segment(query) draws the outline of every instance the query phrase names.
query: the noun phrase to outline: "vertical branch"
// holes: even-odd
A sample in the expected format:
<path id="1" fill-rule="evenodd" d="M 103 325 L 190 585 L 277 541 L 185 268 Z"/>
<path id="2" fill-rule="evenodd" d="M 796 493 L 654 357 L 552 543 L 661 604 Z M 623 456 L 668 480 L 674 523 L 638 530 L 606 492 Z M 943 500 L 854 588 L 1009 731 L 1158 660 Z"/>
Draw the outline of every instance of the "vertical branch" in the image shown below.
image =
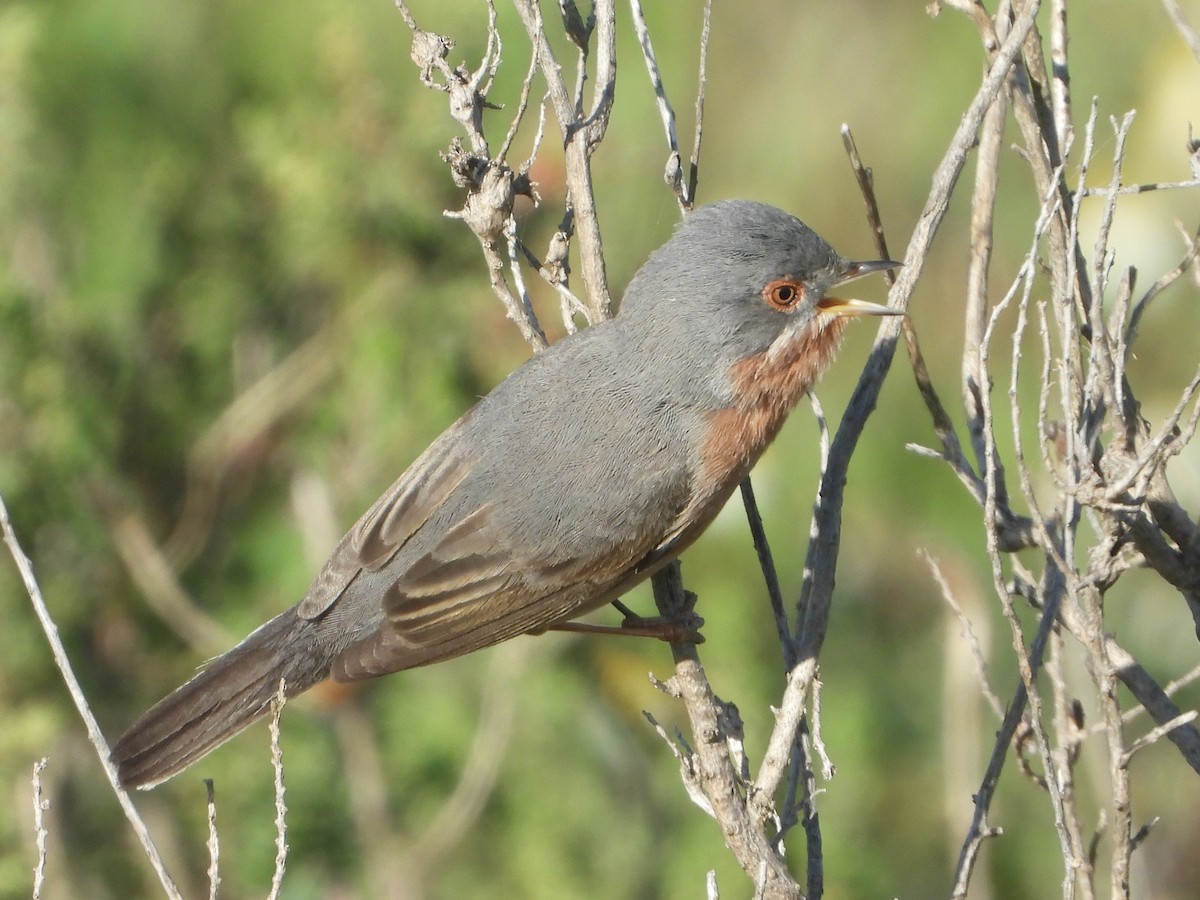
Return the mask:
<path id="1" fill-rule="evenodd" d="M 1129 868 L 1133 845 L 1130 787 L 1115 670 L 1106 652 L 1103 615 L 1103 589 L 1093 581 L 1079 592 L 1083 616 L 1081 638 L 1090 656 L 1108 748 L 1113 842 L 1110 873 L 1110 893 L 1113 898 L 1129 898 Z M 1100 440 L 1101 429 L 1112 412 L 1124 417 L 1118 397 L 1123 392 L 1116 382 L 1119 363 L 1115 363 L 1109 327 L 1103 316 L 1102 304 L 1097 302 L 1088 310 L 1091 341 L 1088 377 L 1079 389 L 1086 412 L 1081 450 L 1088 455 L 1077 463 L 1078 470 L 1090 473 L 1104 452 Z M 1109 235 L 1115 211 L 1123 166 L 1126 139 L 1134 117 L 1130 112 L 1118 126 L 1113 123 L 1117 133 L 1109 195 L 1102 212 L 1095 245 L 1096 267 L 1093 291 L 1095 297 L 1103 297 L 1113 253 L 1109 247 Z M 1103 536 L 1112 534 L 1101 522 L 1099 530 L 1102 537 L 1092 549 L 1092 570 L 1104 557 L 1112 558 L 1116 541 Z M 1118 303 L 1113 312 L 1116 335 L 1121 334 L 1126 304 Z"/>
<path id="2" fill-rule="evenodd" d="M 45 826 L 45 813 L 49 806 L 49 802 L 43 798 L 41 775 L 49 761 L 44 757 L 34 764 L 32 777 L 33 815 L 36 856 L 36 860 L 33 872 L 33 884 L 31 896 L 35 900 L 39 900 L 45 881 L 46 873 L 48 832 Z"/>
<path id="3" fill-rule="evenodd" d="M 1074 595 L 1070 553 L 1059 543 L 1069 541 L 1059 530 L 1043 525 L 1035 525 L 1046 564 L 1038 594 L 1043 604 L 1043 621 L 1027 653 L 1023 643 L 1020 624 L 1014 610 L 1012 593 L 1004 582 L 1001 549 L 992 527 L 988 529 L 988 554 L 992 561 L 994 585 L 1013 633 L 1013 645 L 1030 712 L 1029 721 L 1036 739 L 1064 864 L 1063 899 L 1075 896 L 1078 864 L 1075 856 L 1063 787 L 1055 768 L 1050 743 L 1045 731 L 1042 699 L 1036 681 L 1049 636 L 1047 615 L 1056 618 L 1064 595 Z M 1008 394 L 1017 473 L 1035 523 L 1043 523 L 1031 485 L 1031 477 L 1024 453 L 1020 424 L 1023 417 L 1019 396 L 1022 347 L 1027 326 L 1029 305 L 1036 270 L 1035 259 L 1044 232 L 1053 222 L 1058 211 L 1057 190 L 1044 196 L 1032 244 L 1023 266 L 1022 288 L 1017 310 L 1017 321 L 1012 331 L 1011 372 Z M 983 394 L 988 445 L 987 483 L 989 504 L 996 502 L 998 473 L 992 460 L 1000 454 L 995 442 L 996 424 L 988 393 Z M 981 371 L 986 373 L 990 349 L 1000 317 L 1001 307 L 996 307 L 984 336 L 984 351 L 980 358 Z M 985 521 L 995 521 L 994 514 L 985 511 Z"/>
<path id="4" fill-rule="evenodd" d="M 807 871 L 806 886 L 810 900 L 819 900 L 823 897 L 824 881 L 824 844 L 816 798 L 819 792 L 816 776 L 807 717 L 801 720 L 796 747 L 793 751 L 794 757 L 793 767 L 799 777 L 789 783 L 789 793 L 793 784 L 798 780 L 802 786 L 801 797 L 802 824 L 805 837 L 807 857 Z M 813 722 L 819 721 L 817 701 L 819 680 L 813 679 Z M 794 795 L 788 799 L 794 804 Z"/>
<path id="5" fill-rule="evenodd" d="M 613 0 L 598 0 L 594 3 L 596 50 L 596 83 L 592 108 L 582 116 L 565 83 L 561 66 L 557 61 L 546 35 L 539 4 L 534 0 L 513 0 L 528 35 L 533 44 L 564 143 L 568 203 L 574 214 L 575 232 L 579 239 L 580 266 L 587 294 L 588 316 L 591 324 L 610 318 L 612 311 L 593 187 L 590 160 L 607 127 L 615 90 L 615 12 Z"/>
<path id="6" fill-rule="evenodd" d="M 1102 630 L 1100 591 L 1090 587 L 1087 591 L 1089 608 L 1094 610 L 1097 632 L 1089 636 L 1094 643 L 1089 649 L 1094 661 L 1099 703 L 1104 724 L 1109 760 L 1110 789 L 1112 798 L 1112 850 L 1110 880 L 1110 896 L 1115 900 L 1130 898 L 1129 874 L 1133 845 L 1131 795 L 1120 705 L 1117 695 L 1117 680 L 1113 666 L 1107 655 Z"/>
<path id="7" fill-rule="evenodd" d="M 740 484 L 740 490 L 753 542 L 766 586 L 779 640 L 783 649 L 786 669 L 790 669 L 794 663 L 794 649 L 791 639 L 790 628 L 778 576 L 761 515 L 758 508 L 751 480 L 748 475 Z"/>
<path id="8" fill-rule="evenodd" d="M 1079 815 L 1074 768 L 1079 755 L 1083 736 L 1083 708 L 1072 696 L 1064 670 L 1064 644 L 1061 630 L 1051 634 L 1049 654 L 1044 666 L 1051 684 L 1053 707 L 1052 721 L 1056 739 L 1051 755 L 1053 768 L 1050 773 L 1058 782 L 1064 813 L 1064 821 L 1070 844 L 1070 857 L 1076 865 L 1078 886 L 1083 900 L 1091 900 L 1094 896 L 1094 867 L 1091 854 L 1084 841 Z"/>
<path id="9" fill-rule="evenodd" d="M 1036 31 L 1026 32 L 1024 68 L 1008 87 L 1015 120 L 1023 140 L 1038 196 L 1045 196 L 1051 189 L 1059 191 L 1061 211 L 1052 223 L 1049 235 L 1050 252 L 1047 261 L 1052 270 L 1052 281 L 1071 290 L 1084 306 L 1090 305 L 1091 297 L 1086 276 L 1086 262 L 1081 251 L 1070 239 L 1070 225 L 1075 204 L 1065 184 L 1054 179 L 1054 171 L 1062 162 L 1062 153 L 1053 124 L 1053 117 L 1044 101 L 1044 65 Z M 994 22 L 978 0 L 964 0 L 968 12 L 980 32 L 981 40 L 990 60 L 994 60 L 1002 42 L 1003 26 L 1007 21 L 1007 4 L 1002 4 Z M 1017 21 L 1025 20 L 1031 3 L 1017 1 L 1013 5 L 1017 13 Z"/>
<path id="10" fill-rule="evenodd" d="M 1188 597 L 1197 576 L 1183 577 L 1185 549 L 1200 543 L 1200 530 L 1175 500 L 1165 480 L 1165 462 L 1128 384 L 1124 363 L 1130 352 L 1139 310 L 1132 302 L 1137 271 L 1127 266 L 1111 304 L 1104 305 L 1116 256 L 1109 239 L 1120 194 L 1195 186 L 1187 182 L 1123 186 L 1120 178 L 1132 114 L 1113 122 L 1115 151 L 1108 187 L 1088 189 L 1086 177 L 1094 145 L 1097 104 L 1093 102 L 1084 138 L 1076 193 L 1066 191 L 1062 160 L 1073 145 L 1066 0 L 1051 0 L 1047 74 L 1042 40 L 1032 31 L 1021 49 L 1025 69 L 1011 82 L 1009 94 L 1042 205 L 1031 248 L 1014 283 L 1023 285 L 1012 340 L 1008 397 L 1016 471 L 1030 515 L 1029 533 L 1041 555 L 1041 577 L 1030 576 L 1019 561 L 1007 566 L 997 522 L 1002 515 L 1004 490 L 998 471 L 999 450 L 989 388 L 989 355 L 1000 310 L 1010 302 L 1013 292 L 992 310 L 987 329 L 978 337 L 989 245 L 986 240 L 995 187 L 979 181 L 992 150 L 985 133 L 981 138 L 969 276 L 963 396 L 972 430 L 984 452 L 984 519 L 995 590 L 1009 624 L 1021 678 L 975 800 L 976 814 L 961 851 L 953 896 L 965 896 L 980 844 L 991 833 L 986 814 L 1017 721 L 1025 707 L 1044 771 L 1063 863 L 1062 896 L 1094 896 L 1094 861 L 1102 839 L 1111 842 L 1110 895 L 1128 898 L 1131 856 L 1150 827 L 1134 828 L 1128 760 L 1141 741 L 1127 747 L 1118 681 L 1151 710 L 1157 726 L 1147 740 L 1168 736 L 1195 770 L 1200 735 L 1143 668 L 1106 633 L 1104 595 L 1126 569 L 1147 564 Z M 1095 687 L 1107 748 L 1109 801 L 1089 842 L 1079 819 L 1073 768 L 1084 743 L 1082 715 L 1061 667 L 1061 635 L 1069 633 L 1080 643 Z M 1037 411 L 1038 457 L 1055 492 L 1053 509 L 1041 510 L 1023 443 L 1020 381 L 1030 290 L 1042 259 L 1049 275 L 1050 299 L 1039 305 L 1042 360 Z M 1103 196 L 1090 265 L 1085 262 L 1079 235 L 1081 201 L 1092 195 Z M 1049 642 L 1056 747 L 1047 738 L 1036 678 Z M 991 56 L 1004 23 L 1000 14 L 994 23 L 978 2 L 953 3 L 971 14 Z M 1013 606 L 1013 594 L 1027 598 L 1041 609 L 1039 629 L 1029 646 Z M 1176 429 L 1181 405 L 1157 434 L 1171 428 L 1177 448 L 1192 438 L 1192 429 Z M 1162 486 L 1162 513 L 1155 511 L 1150 485 Z M 951 451 L 941 453 L 968 486 Z M 1078 527 L 1085 515 L 1093 526 L 1087 533 Z M 944 426 L 935 413 L 934 426 L 940 436 Z M 1017 574 L 1005 581 L 1006 566 Z M 1044 232 L 1047 248 L 1038 256 Z M 1192 569 L 1200 571 L 1200 553 Z"/>
<path id="11" fill-rule="evenodd" d="M 976 163 L 974 191 L 971 203 L 970 243 L 962 363 L 962 392 L 968 430 L 978 469 L 982 470 L 985 454 L 980 394 L 991 387 L 979 379 L 985 376 L 978 362 L 988 311 L 988 271 L 991 259 L 994 219 L 998 182 L 998 164 L 1003 142 L 1004 123 L 1007 111 L 1005 96 L 1001 93 L 988 109 L 982 126 Z"/>
<path id="12" fill-rule="evenodd" d="M 706 95 L 708 46 L 711 28 L 712 0 L 705 0 L 699 52 L 699 60 L 695 109 L 695 126 L 692 151 L 690 161 L 687 189 L 687 197 L 690 204 L 695 204 L 699 175 L 699 160 L 702 142 L 705 99 Z"/>
<path id="13" fill-rule="evenodd" d="M 684 703 L 692 734 L 698 737 L 694 757 L 687 769 L 713 816 L 721 824 L 726 844 L 743 870 L 758 885 L 756 896 L 773 900 L 801 900 L 801 892 L 779 852 L 764 831 L 764 824 L 770 817 L 770 793 L 763 793 L 747 783 L 743 775 L 734 764 L 727 739 L 730 732 L 729 717 L 721 715 L 726 706 L 714 694 L 703 671 L 694 642 L 671 642 L 675 673 L 661 688 Z M 692 609 L 696 598 L 684 590 L 677 560 L 662 569 L 652 580 L 656 606 L 665 615 L 679 616 Z"/>
<path id="14" fill-rule="evenodd" d="M 889 323 L 882 326 L 872 352 L 830 448 L 828 465 L 823 473 L 814 510 L 801 593 L 797 603 L 798 618 L 794 633 L 798 648 L 797 661 L 788 674 L 788 682 L 756 786 L 763 796 L 773 797 L 787 768 L 784 763 L 798 738 L 803 719 L 803 699 L 817 677 L 819 655 L 827 629 L 836 561 L 840 542 L 841 505 L 849 460 L 878 394 L 879 387 L 892 359 L 899 324 Z M 933 186 L 906 252 L 904 268 L 889 294 L 891 305 L 904 309 L 920 274 L 928 249 L 949 205 L 949 199 L 984 118 L 1034 22 L 1038 5 L 1036 0 L 1025 6 L 996 55 L 934 174 Z M 792 716 L 782 714 L 788 708 L 797 711 Z M 810 836 L 810 854 L 815 848 Z"/>
<path id="15" fill-rule="evenodd" d="M 1063 900 L 1073 897 L 1083 864 L 1076 854 L 1078 846 L 1072 837 L 1067 791 L 1054 764 L 1054 756 L 1045 730 L 1042 699 L 1035 680 L 1044 659 L 1046 643 L 1050 636 L 1051 612 L 1056 619 L 1064 593 L 1075 594 L 1070 552 L 1057 544 L 1061 533 L 1042 527 L 1038 529 L 1046 562 L 1040 594 L 1043 601 L 1043 621 L 1027 655 L 1021 640 L 1020 625 L 1013 608 L 1012 593 L 1001 580 L 997 580 L 996 589 L 1013 630 L 1013 639 L 1021 676 L 1030 707 L 1029 721 L 1035 736 L 1053 812 L 1064 867 Z M 1020 376 L 1023 344 L 1033 281 L 1033 259 L 1042 234 L 1039 228 L 1028 259 L 1030 263 L 1018 309 L 1018 318 L 1012 333 L 1011 377 L 1009 395 L 1017 472 L 1035 522 L 1042 522 L 1031 485 L 1031 477 L 1024 453 L 1020 425 L 1022 415 L 1018 388 Z M 1000 576 L 1000 545 L 989 528 L 989 555 L 993 560 L 993 578 Z M 1039 226 L 1052 219 L 1057 209 L 1057 195 L 1045 197 Z M 991 411 L 989 395 L 985 395 L 986 429 L 990 437 L 995 435 L 995 421 Z M 988 477 L 989 498 L 993 495 L 999 474 L 989 460 Z M 990 347 L 998 317 L 993 316 L 984 340 L 985 354 Z M 999 456 L 994 440 L 988 440 L 989 457 Z M 979 360 L 986 372 L 987 355 Z"/>
<path id="16" fill-rule="evenodd" d="M 997 833 L 988 823 L 988 814 L 1010 744 L 1029 704 L 1033 707 L 1030 715 L 1050 790 L 1065 866 L 1073 858 L 1060 789 L 1056 780 L 1048 742 L 1041 723 L 1041 702 L 1035 682 L 1065 589 L 1064 568 L 1058 565 L 1048 566 L 1039 593 L 1043 605 L 1038 630 L 1027 651 L 1011 591 L 1005 583 L 1000 509 L 1001 505 L 996 424 L 989 391 L 979 392 L 985 493 L 983 503 L 987 555 L 991 566 L 993 587 L 1010 627 L 1020 678 L 997 736 L 980 788 L 975 792 L 973 820 L 961 847 L 952 894 L 955 899 L 965 897 L 977 856 L 985 839 Z M 1029 250 L 1008 292 L 992 310 L 980 340 L 977 380 L 984 385 L 988 380 L 990 346 L 1002 314 L 1018 295 L 1018 322 L 1014 330 L 1012 379 L 1008 393 L 1014 422 L 1019 422 L 1020 410 L 1016 389 L 1020 359 L 1019 348 L 1035 274 L 1038 247 L 1057 210 L 1057 191 L 1052 189 L 1044 198 Z M 1034 534 L 1050 562 L 1059 556 L 1051 550 L 1052 540 L 1034 516 Z M 1074 880 L 1070 875 L 1064 878 L 1064 897 L 1073 896 Z M 1018 469 L 1023 487 L 1028 484 L 1027 468 L 1018 456 Z M 1019 427 L 1013 426 L 1019 443 Z M 1026 499 L 1033 503 L 1031 492 Z"/>
<path id="17" fill-rule="evenodd" d="M 274 774 L 274 795 L 276 838 L 276 852 L 274 868 L 268 900 L 275 900 L 279 897 L 285 872 L 289 848 L 287 840 L 287 831 L 283 757 L 281 743 L 280 717 L 286 702 L 285 679 L 280 678 L 276 695 L 271 704 L 271 713 L 269 723 L 271 761 Z"/>
<path id="18" fill-rule="evenodd" d="M 1058 147 L 1068 147 L 1072 141 L 1070 82 L 1068 59 L 1068 43 L 1067 0 L 1051 0 L 1050 29 L 1051 63 L 1051 104 Z"/>
<path id="19" fill-rule="evenodd" d="M 208 831 L 207 848 L 209 855 L 209 863 L 207 871 L 209 886 L 209 900 L 217 900 L 219 888 L 221 881 L 219 869 L 220 854 L 219 849 L 219 839 L 216 821 L 215 787 L 212 779 L 205 778 L 203 782 L 206 790 L 206 802 Z"/>

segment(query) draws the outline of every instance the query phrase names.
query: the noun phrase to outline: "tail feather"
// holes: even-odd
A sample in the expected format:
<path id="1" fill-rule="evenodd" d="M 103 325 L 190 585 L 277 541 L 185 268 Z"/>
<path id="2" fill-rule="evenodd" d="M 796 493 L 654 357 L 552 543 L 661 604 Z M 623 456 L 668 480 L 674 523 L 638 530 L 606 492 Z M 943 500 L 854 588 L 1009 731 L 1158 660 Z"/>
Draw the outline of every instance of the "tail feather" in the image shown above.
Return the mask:
<path id="1" fill-rule="evenodd" d="M 124 787 L 150 788 L 172 777 L 269 712 L 283 679 L 285 696 L 294 697 L 328 676 L 328 663 L 311 642 L 300 639 L 304 631 L 315 627 L 289 611 L 263 626 L 150 709 L 115 743 L 110 755 Z"/>

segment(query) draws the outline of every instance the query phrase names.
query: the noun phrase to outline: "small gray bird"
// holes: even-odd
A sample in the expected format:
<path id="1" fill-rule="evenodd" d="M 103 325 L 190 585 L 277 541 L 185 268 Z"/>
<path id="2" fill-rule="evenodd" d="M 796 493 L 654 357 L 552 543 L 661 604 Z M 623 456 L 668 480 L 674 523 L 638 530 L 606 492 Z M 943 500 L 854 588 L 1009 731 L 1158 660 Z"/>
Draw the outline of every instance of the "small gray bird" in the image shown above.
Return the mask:
<path id="1" fill-rule="evenodd" d="M 848 317 L 899 313 L 884 306 L 826 296 L 827 289 L 859 276 L 896 266 L 894 261 L 848 262 L 799 220 L 773 207 L 746 201 L 724 201 L 697 209 L 634 276 L 616 317 L 572 335 L 529 360 L 436 439 L 343 537 L 299 604 L 269 621 L 149 710 L 117 742 L 111 754 L 124 785 L 148 788 L 177 773 L 266 713 L 283 678 L 287 697 L 295 696 L 323 680 L 357 681 L 454 657 L 529 632 L 543 631 L 607 604 L 675 558 L 702 533 L 781 428 L 786 415 L 826 368 L 839 345 Z"/>

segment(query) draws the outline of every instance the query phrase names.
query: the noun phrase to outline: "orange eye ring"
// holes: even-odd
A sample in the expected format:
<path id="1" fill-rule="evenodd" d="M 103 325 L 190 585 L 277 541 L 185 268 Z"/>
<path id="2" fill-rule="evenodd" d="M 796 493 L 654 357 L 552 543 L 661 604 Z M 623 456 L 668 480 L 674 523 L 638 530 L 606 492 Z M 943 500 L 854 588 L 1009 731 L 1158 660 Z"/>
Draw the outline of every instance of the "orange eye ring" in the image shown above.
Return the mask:
<path id="1" fill-rule="evenodd" d="M 802 283 L 789 279 L 778 279 L 771 282 L 763 289 L 762 296 L 767 305 L 778 311 L 787 311 L 792 309 L 803 300 L 805 289 Z"/>

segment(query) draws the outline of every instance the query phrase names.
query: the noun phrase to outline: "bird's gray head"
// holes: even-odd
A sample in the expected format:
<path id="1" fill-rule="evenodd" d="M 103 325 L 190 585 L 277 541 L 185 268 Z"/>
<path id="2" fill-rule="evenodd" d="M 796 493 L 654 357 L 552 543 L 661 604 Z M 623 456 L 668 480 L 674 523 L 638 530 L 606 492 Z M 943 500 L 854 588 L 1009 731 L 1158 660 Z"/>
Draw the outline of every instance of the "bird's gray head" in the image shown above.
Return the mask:
<path id="1" fill-rule="evenodd" d="M 886 261 L 855 263 L 843 258 L 806 224 L 779 209 L 752 201 L 726 200 L 700 207 L 687 216 L 671 240 L 654 252 L 632 280 L 623 300 L 619 318 L 669 340 L 687 340 L 721 347 L 723 357 L 742 358 L 765 350 L 782 335 L 807 329 L 817 334 L 838 316 L 883 313 L 887 309 L 858 301 L 836 301 L 825 296 L 830 287 L 868 272 L 897 265 Z"/>

